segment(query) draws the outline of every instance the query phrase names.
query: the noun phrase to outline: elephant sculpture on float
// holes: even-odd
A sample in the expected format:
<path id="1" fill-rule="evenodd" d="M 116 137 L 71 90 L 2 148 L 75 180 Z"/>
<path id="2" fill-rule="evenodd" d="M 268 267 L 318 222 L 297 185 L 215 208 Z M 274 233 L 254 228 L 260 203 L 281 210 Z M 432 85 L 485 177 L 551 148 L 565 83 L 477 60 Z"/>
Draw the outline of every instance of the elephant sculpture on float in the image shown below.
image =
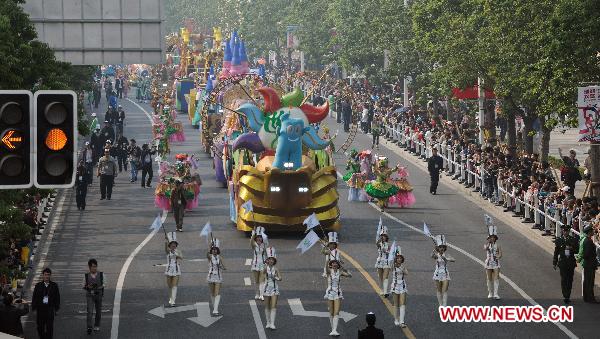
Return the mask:
<path id="1" fill-rule="evenodd" d="M 325 149 L 331 142 L 320 139 L 315 128 L 310 124 L 318 123 L 326 117 L 329 111 L 328 102 L 318 107 L 308 104 L 303 104 L 304 94 L 298 89 L 285 95 L 280 99 L 274 89 L 267 87 L 258 89 L 265 101 L 265 106 L 263 110 L 251 103 L 242 104 L 237 110 L 248 118 L 248 127 L 253 131 L 242 134 L 234 141 L 233 150 L 245 148 L 255 153 L 259 153 L 268 150 L 276 150 L 273 167 L 284 170 L 298 170 L 302 165 L 302 145 L 314 150 Z"/>

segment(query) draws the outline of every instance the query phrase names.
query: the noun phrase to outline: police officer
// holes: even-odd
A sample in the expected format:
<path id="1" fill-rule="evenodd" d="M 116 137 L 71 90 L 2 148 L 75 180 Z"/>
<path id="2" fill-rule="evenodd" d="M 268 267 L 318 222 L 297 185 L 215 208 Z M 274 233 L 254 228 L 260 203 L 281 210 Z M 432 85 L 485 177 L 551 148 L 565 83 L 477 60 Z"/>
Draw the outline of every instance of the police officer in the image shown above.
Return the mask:
<path id="1" fill-rule="evenodd" d="M 564 225 L 561 227 L 563 235 L 555 240 L 555 248 L 553 258 L 553 266 L 556 271 L 557 265 L 560 270 L 561 282 L 561 287 L 564 300 L 565 303 L 569 303 L 576 264 L 575 256 L 578 252 L 578 246 L 579 248 L 578 240 L 570 234 L 570 225 Z"/>
<path id="2" fill-rule="evenodd" d="M 593 226 L 591 224 L 587 223 L 583 230 L 585 236 L 580 241 L 580 248 L 578 254 L 578 260 L 583 267 L 583 272 L 582 276 L 583 280 L 582 293 L 584 302 L 589 303 L 598 303 L 594 295 L 594 288 L 595 272 L 598 266 L 596 255 L 596 250 L 595 245 L 592 239 L 594 232 Z"/>
<path id="3" fill-rule="evenodd" d="M 443 167 L 443 159 L 439 156 L 437 152 L 437 148 L 434 147 L 432 150 L 432 156 L 428 160 L 428 170 L 431 178 L 430 193 L 434 195 L 437 193 L 437 189 L 439 180 L 439 175 L 440 171 Z"/>

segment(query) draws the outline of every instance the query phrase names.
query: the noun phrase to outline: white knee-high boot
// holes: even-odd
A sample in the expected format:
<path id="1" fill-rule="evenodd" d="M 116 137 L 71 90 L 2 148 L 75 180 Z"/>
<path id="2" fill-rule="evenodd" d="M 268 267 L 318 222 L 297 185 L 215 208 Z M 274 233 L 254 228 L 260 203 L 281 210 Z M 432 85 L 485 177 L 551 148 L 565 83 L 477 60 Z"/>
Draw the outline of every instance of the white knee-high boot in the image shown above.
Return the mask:
<path id="1" fill-rule="evenodd" d="M 260 300 L 264 300 L 263 292 L 264 292 L 265 283 L 264 282 L 260 282 L 262 283 L 259 283 L 259 298 Z"/>
<path id="2" fill-rule="evenodd" d="M 214 314 L 219 314 L 218 307 L 219 307 L 220 299 L 221 298 L 220 295 L 218 295 L 214 297 L 213 313 Z"/>
<path id="3" fill-rule="evenodd" d="M 271 326 L 271 320 L 270 322 L 271 317 L 271 315 L 270 317 L 271 311 L 269 309 L 265 307 L 265 314 L 266 324 L 265 328 L 270 328 Z"/>
<path id="4" fill-rule="evenodd" d="M 442 296 L 442 292 L 436 291 L 437 298 L 439 306 L 443 306 Z"/>
<path id="5" fill-rule="evenodd" d="M 492 298 L 493 297 L 492 284 L 493 284 L 492 280 L 490 280 L 486 278 L 486 282 L 488 291 L 488 298 Z"/>
<path id="6" fill-rule="evenodd" d="M 169 287 L 169 302 L 168 300 L 169 305 L 173 305 L 174 304 L 173 297 L 173 287 Z"/>
<path id="7" fill-rule="evenodd" d="M 177 286 L 173 286 L 175 287 L 172 287 L 171 292 L 172 296 L 171 300 L 172 298 L 172 304 L 174 305 L 176 302 L 177 290 Z"/>
<path id="8" fill-rule="evenodd" d="M 448 293 L 447 291 L 442 293 L 442 302 L 443 306 L 447 306 L 447 301 Z"/>
<path id="9" fill-rule="evenodd" d="M 275 325 L 276 309 L 277 308 L 273 308 L 272 310 L 271 308 L 270 321 L 271 319 L 270 326 L 271 324 L 271 329 L 275 330 L 276 329 Z"/>
<path id="10" fill-rule="evenodd" d="M 337 316 L 333 316 L 332 323 L 332 331 L 330 332 L 330 336 L 339 336 L 339 333 L 337 332 L 337 328 L 339 320 L 339 316 L 335 315 Z"/>
<path id="11" fill-rule="evenodd" d="M 383 294 L 386 295 L 388 294 L 388 287 L 389 281 L 388 279 L 384 279 L 383 282 Z"/>
<path id="12" fill-rule="evenodd" d="M 331 314 L 329 317 L 330 325 L 330 327 L 333 328 L 333 317 Z"/>
<path id="13" fill-rule="evenodd" d="M 260 285 L 257 281 L 257 283 L 255 283 L 256 290 L 255 291 L 255 298 L 253 299 L 258 300 L 259 298 L 260 293 L 261 287 L 260 289 Z"/>
<path id="14" fill-rule="evenodd" d="M 493 282 L 494 295 L 493 295 L 496 300 L 500 299 L 499 295 L 498 294 L 499 283 L 499 279 L 495 279 Z"/>
<path id="15" fill-rule="evenodd" d="M 404 322 L 405 316 L 405 305 L 401 305 L 399 309 L 400 313 L 399 318 L 399 325 L 401 326 L 405 324 L 405 320 Z"/>
<path id="16" fill-rule="evenodd" d="M 394 306 L 394 323 L 397 327 L 400 323 L 399 318 L 400 317 L 399 314 L 400 310 L 399 306 Z"/>

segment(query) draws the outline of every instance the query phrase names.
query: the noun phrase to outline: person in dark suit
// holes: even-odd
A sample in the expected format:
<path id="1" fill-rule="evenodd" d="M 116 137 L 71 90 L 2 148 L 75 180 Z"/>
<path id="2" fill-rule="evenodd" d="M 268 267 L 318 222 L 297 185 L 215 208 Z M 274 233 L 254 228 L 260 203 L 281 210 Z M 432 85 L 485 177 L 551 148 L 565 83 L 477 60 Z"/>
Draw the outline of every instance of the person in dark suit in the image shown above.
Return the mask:
<path id="1" fill-rule="evenodd" d="M 437 193 L 437 189 L 439 181 L 439 174 L 443 166 L 443 159 L 439 156 L 437 152 L 437 148 L 434 147 L 432 150 L 432 156 L 428 160 L 428 170 L 431 178 L 430 193 L 434 195 Z"/>
<path id="2" fill-rule="evenodd" d="M 3 299 L 3 307 L 0 308 L 0 333 L 4 333 L 9 334 L 14 336 L 23 337 L 23 330 L 21 321 L 21 317 L 25 315 L 29 312 L 29 308 L 27 304 L 22 302 L 22 300 L 17 300 L 17 303 L 14 302 L 12 294 L 6 294 Z"/>
<path id="3" fill-rule="evenodd" d="M 32 301 L 32 310 L 37 311 L 37 330 L 40 339 L 53 339 L 53 324 L 54 318 L 60 307 L 60 295 L 58 285 L 54 282 L 50 280 L 52 272 L 51 272 L 50 268 L 45 268 L 42 272 L 43 280 L 35 285 Z"/>
<path id="4" fill-rule="evenodd" d="M 553 258 L 553 264 L 555 271 L 558 266 L 560 272 L 562 293 L 565 303 L 569 303 L 576 264 L 575 254 L 577 254 L 579 245 L 577 239 L 570 234 L 570 225 L 562 225 L 562 236 L 555 240 L 555 248 Z"/>
<path id="5" fill-rule="evenodd" d="M 369 312 L 366 316 L 367 328 L 358 331 L 358 339 L 384 339 L 384 334 L 382 330 L 375 327 L 376 317 L 373 312 Z"/>
<path id="6" fill-rule="evenodd" d="M 589 224 L 582 229 L 585 234 L 585 238 L 581 242 L 581 247 L 578 254 L 578 257 L 583 267 L 583 287 L 582 289 L 584 302 L 591 303 L 598 303 L 594 295 L 594 286 L 595 274 L 598 264 L 596 256 L 596 248 L 592 239 L 594 232 L 593 226 Z"/>

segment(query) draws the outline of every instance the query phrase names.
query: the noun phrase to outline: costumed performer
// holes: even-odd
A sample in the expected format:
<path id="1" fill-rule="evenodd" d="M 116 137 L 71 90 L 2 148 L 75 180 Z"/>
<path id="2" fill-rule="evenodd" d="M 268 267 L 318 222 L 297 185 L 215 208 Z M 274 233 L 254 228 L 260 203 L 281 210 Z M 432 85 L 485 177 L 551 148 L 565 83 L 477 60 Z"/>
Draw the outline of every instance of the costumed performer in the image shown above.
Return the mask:
<path id="1" fill-rule="evenodd" d="M 404 321 L 405 317 L 405 309 L 407 289 L 405 279 L 408 272 L 404 265 L 405 259 L 401 252 L 401 248 L 399 246 L 394 248 L 392 253 L 394 260 L 392 274 L 392 279 L 391 290 L 394 308 L 395 321 L 394 324 L 403 328 L 407 326 Z"/>
<path id="2" fill-rule="evenodd" d="M 389 256 L 390 248 L 388 230 L 387 226 L 381 226 L 378 231 L 376 244 L 378 254 L 375 266 L 376 267 L 380 283 L 382 287 L 382 291 L 380 295 L 387 297 L 389 296 L 388 292 L 389 280 L 388 280 L 390 268 Z"/>
<path id="3" fill-rule="evenodd" d="M 343 264 L 338 247 L 338 237 L 337 232 L 328 232 L 328 242 L 321 241 L 324 246 L 321 251 L 322 254 L 325 255 L 325 263 L 322 276 L 326 277 L 327 272 L 329 263 L 332 260 L 337 260 Z"/>
<path id="4" fill-rule="evenodd" d="M 500 268 L 500 264 L 499 260 L 502 256 L 502 252 L 500 246 L 497 242 L 498 238 L 497 233 L 497 227 L 491 224 L 491 219 L 488 225 L 488 235 L 486 244 L 484 245 L 484 249 L 486 252 L 485 266 L 486 272 L 486 280 L 488 292 L 488 298 L 492 298 L 499 300 L 500 298 L 498 294 Z"/>
<path id="5" fill-rule="evenodd" d="M 221 297 L 220 293 L 220 289 L 223 279 L 223 273 L 226 269 L 221 256 L 220 245 L 220 240 L 214 237 L 211 241 L 209 252 L 207 253 L 208 265 L 207 281 L 209 286 L 210 298 L 213 305 L 212 315 L 216 316 L 220 315 L 218 309 Z"/>
<path id="6" fill-rule="evenodd" d="M 165 250 L 167 255 L 167 265 L 165 271 L 166 279 L 169 290 L 169 304 L 172 308 L 175 305 L 176 299 L 178 282 L 181 275 L 181 262 L 183 259 L 181 251 L 178 248 L 178 243 L 176 237 L 176 232 L 170 232 L 166 234 Z"/>
<path id="7" fill-rule="evenodd" d="M 269 246 L 266 250 L 266 265 L 263 272 L 266 278 L 264 288 L 262 292 L 265 302 L 265 309 L 266 327 L 274 330 L 276 329 L 275 324 L 276 310 L 278 298 L 280 291 L 278 282 L 282 280 L 280 273 L 276 266 L 277 260 L 275 248 Z"/>
<path id="8" fill-rule="evenodd" d="M 253 251 L 253 256 L 251 268 L 254 280 L 256 290 L 255 291 L 255 300 L 264 300 L 263 294 L 265 277 L 264 274 L 266 255 L 266 249 L 267 245 L 265 240 L 266 236 L 264 227 L 258 226 L 251 231 L 250 244 Z"/>
<path id="9" fill-rule="evenodd" d="M 416 202 L 414 195 L 412 186 L 410 184 L 407 179 L 409 174 L 405 167 L 399 167 L 397 172 L 398 178 L 391 179 L 391 182 L 399 189 L 398 193 L 390 198 L 388 204 L 391 206 L 397 206 L 401 208 L 410 207 Z"/>
<path id="10" fill-rule="evenodd" d="M 431 257 L 436 261 L 436 265 L 433 277 L 433 279 L 436 283 L 436 290 L 439 306 L 447 306 L 447 296 L 450 278 L 450 274 L 447 266 L 448 262 L 454 262 L 455 259 L 446 254 L 447 246 L 445 235 L 437 235 L 435 238 L 435 246 Z"/>
<path id="11" fill-rule="evenodd" d="M 352 275 L 348 272 L 342 269 L 340 262 L 334 259 L 329 262 L 326 277 L 328 286 L 324 298 L 327 300 L 330 317 L 331 329 L 330 336 L 339 336 L 337 329 L 339 318 L 339 313 L 343 296 L 341 285 L 341 277 L 351 277 Z"/>
<path id="12" fill-rule="evenodd" d="M 389 198 L 398 193 L 399 188 L 387 182 L 393 172 L 397 170 L 399 166 L 392 168 L 388 168 L 388 159 L 385 157 L 381 157 L 378 161 L 374 172 L 376 179 L 366 185 L 365 190 L 370 197 L 377 199 L 377 204 L 382 212 L 383 212 L 388 202 Z"/>

